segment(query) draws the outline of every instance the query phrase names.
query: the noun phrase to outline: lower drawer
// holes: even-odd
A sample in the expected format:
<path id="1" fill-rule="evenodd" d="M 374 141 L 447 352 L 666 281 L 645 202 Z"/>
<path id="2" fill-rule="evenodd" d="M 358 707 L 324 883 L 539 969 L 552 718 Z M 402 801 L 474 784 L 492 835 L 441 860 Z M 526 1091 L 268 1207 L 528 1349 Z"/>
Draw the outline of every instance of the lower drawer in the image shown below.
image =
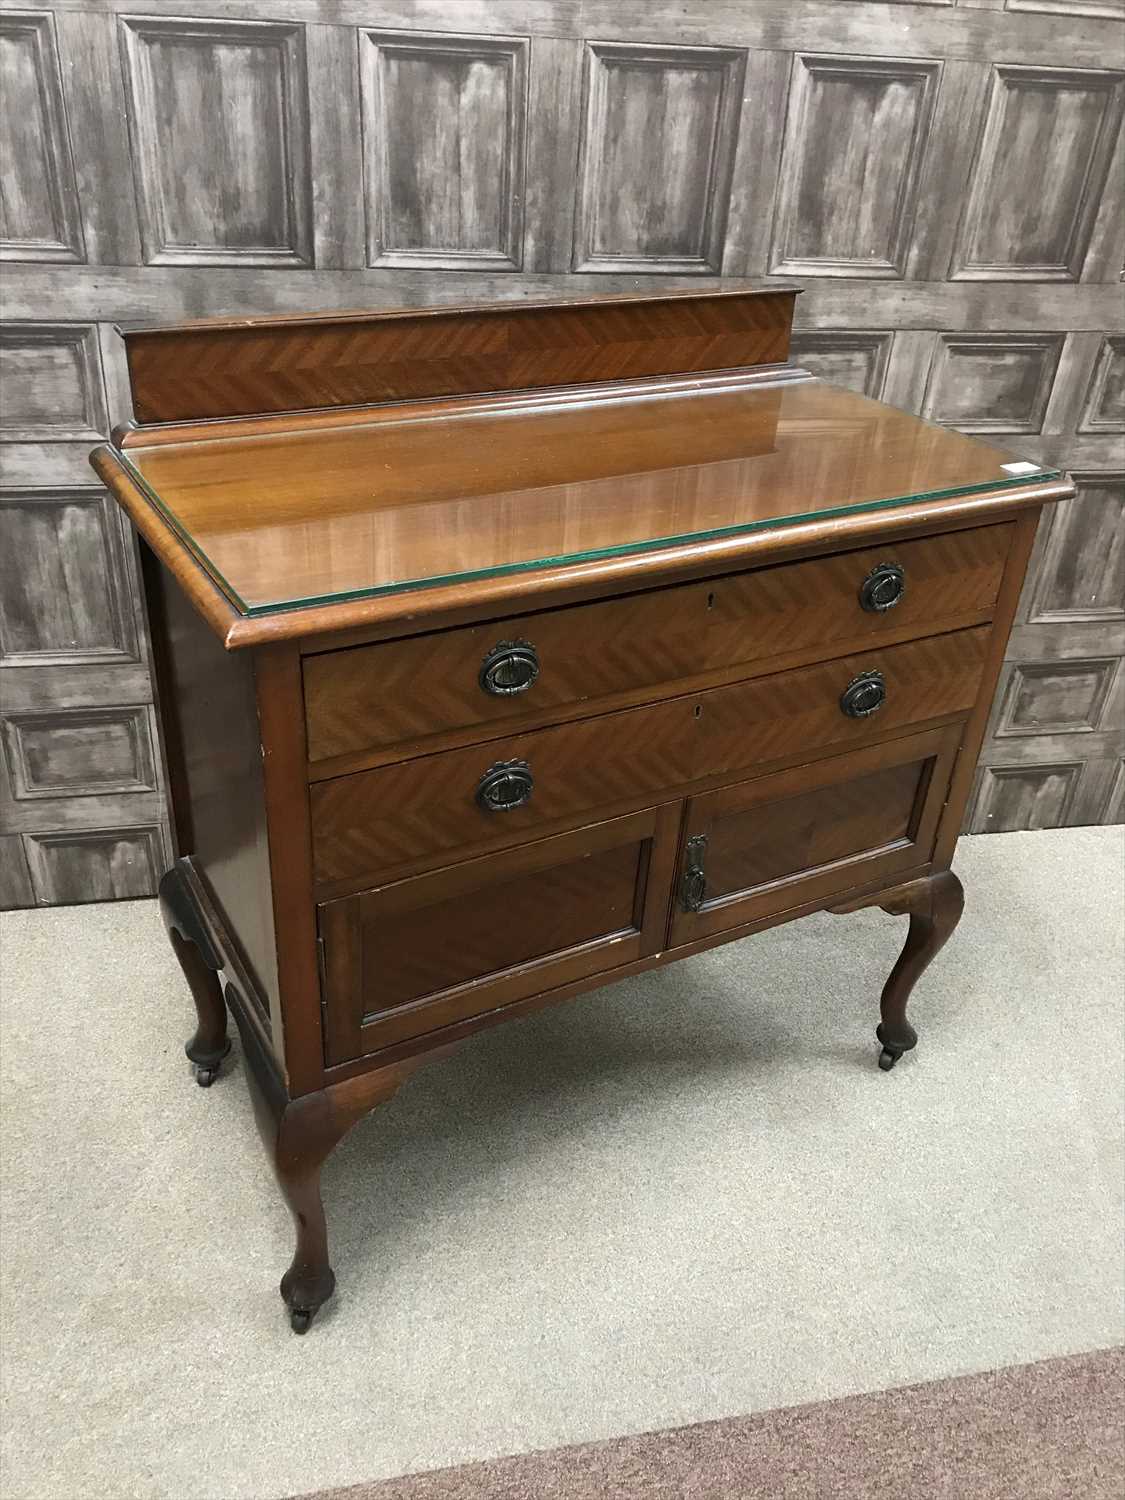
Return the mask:
<path id="1" fill-rule="evenodd" d="M 881 649 L 627 711 L 538 730 L 485 745 L 452 750 L 317 783 L 310 790 L 315 880 L 321 885 L 395 873 L 535 839 L 577 822 L 671 799 L 701 780 L 874 743 L 894 731 L 970 710 L 977 695 L 990 630 L 983 627 Z M 858 689 L 860 717 L 848 716 L 842 701 L 853 683 L 877 673 L 881 702 Z M 495 790 L 501 806 L 489 805 L 488 777 L 496 766 L 508 766 L 507 784 Z"/>
<path id="2" fill-rule="evenodd" d="M 319 913 L 323 949 L 327 1063 L 336 1064 L 512 1002 L 614 968 L 659 951 L 663 943 L 680 808 L 675 804 L 615 819 L 323 904 Z"/>

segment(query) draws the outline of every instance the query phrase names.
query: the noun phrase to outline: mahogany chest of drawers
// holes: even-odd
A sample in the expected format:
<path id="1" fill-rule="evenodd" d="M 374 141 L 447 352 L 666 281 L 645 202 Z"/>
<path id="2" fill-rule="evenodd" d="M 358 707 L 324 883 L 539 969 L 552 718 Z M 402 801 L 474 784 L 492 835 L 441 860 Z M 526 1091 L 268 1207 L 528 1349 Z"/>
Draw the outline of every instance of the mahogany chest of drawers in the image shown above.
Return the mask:
<path id="1" fill-rule="evenodd" d="M 345 1131 L 420 1066 L 481 1027 L 815 910 L 879 905 L 910 917 L 906 944 L 883 992 L 878 1033 L 885 1070 L 916 1044 L 905 1007 L 912 988 L 957 922 L 963 897 L 950 862 L 1041 506 L 1072 493 L 1065 478 L 819 381 L 785 363 L 795 291 L 728 281 L 661 296 L 618 293 L 551 303 L 195 324 L 126 334 L 137 419 L 92 459 L 139 532 L 178 858 L 161 885 L 162 912 L 198 1009 L 198 1029 L 186 1048 L 201 1084 L 211 1084 L 227 1050 L 227 1009 L 239 1028 L 262 1131 L 297 1228 L 297 1248 L 281 1290 L 299 1332 L 333 1291 L 319 1169 Z"/>

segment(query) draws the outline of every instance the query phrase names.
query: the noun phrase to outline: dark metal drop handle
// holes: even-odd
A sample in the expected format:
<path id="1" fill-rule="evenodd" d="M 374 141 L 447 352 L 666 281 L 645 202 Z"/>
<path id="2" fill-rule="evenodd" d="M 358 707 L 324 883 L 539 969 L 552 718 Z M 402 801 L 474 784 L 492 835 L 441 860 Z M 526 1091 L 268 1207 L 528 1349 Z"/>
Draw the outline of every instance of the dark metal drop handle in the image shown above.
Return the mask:
<path id="1" fill-rule="evenodd" d="M 840 706 L 843 713 L 850 718 L 862 718 L 872 715 L 880 709 L 886 700 L 887 692 L 885 679 L 880 671 L 874 670 L 859 675 L 848 684 L 840 698 Z"/>
<path id="2" fill-rule="evenodd" d="M 697 835 L 688 840 L 685 851 L 687 863 L 682 880 L 680 896 L 682 908 L 687 912 L 697 912 L 701 910 L 706 898 L 706 878 L 703 866 L 707 844 L 707 835 Z"/>
<path id="3" fill-rule="evenodd" d="M 862 584 L 859 594 L 859 602 L 865 611 L 882 613 L 896 606 L 901 600 L 905 592 L 905 569 L 897 563 L 881 563 L 870 572 Z"/>
<path id="4" fill-rule="evenodd" d="M 475 795 L 477 804 L 486 812 L 502 812 L 525 805 L 530 799 L 534 786 L 534 779 L 529 764 L 521 759 L 492 764 L 481 777 Z"/>
<path id="5" fill-rule="evenodd" d="M 482 691 L 492 696 L 513 696 L 527 691 L 537 679 L 541 667 L 535 646 L 529 641 L 521 639 L 513 641 L 498 641 L 487 654 L 479 670 L 478 679 Z"/>

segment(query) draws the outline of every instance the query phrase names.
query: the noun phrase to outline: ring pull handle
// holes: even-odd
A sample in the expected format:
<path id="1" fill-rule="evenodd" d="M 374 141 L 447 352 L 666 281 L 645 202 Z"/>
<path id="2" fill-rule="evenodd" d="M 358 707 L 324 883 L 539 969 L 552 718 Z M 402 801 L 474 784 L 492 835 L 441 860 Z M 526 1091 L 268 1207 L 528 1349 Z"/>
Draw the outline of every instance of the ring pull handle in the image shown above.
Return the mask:
<path id="1" fill-rule="evenodd" d="M 534 683 L 539 675 L 540 665 L 536 647 L 529 641 L 521 639 L 513 641 L 502 640 L 496 643 L 485 657 L 479 670 L 478 679 L 482 691 L 493 696 L 513 696 L 527 691 Z"/>
<path id="2" fill-rule="evenodd" d="M 534 786 L 534 779 L 529 764 L 523 760 L 516 759 L 510 761 L 494 763 L 481 776 L 475 795 L 476 802 L 485 812 L 502 812 L 525 805 L 530 799 Z"/>
<path id="3" fill-rule="evenodd" d="M 867 717 L 878 711 L 884 704 L 887 694 L 885 678 L 879 670 L 873 670 L 858 675 L 848 684 L 840 698 L 841 711 L 848 717 L 858 719 Z"/>
<path id="4" fill-rule="evenodd" d="M 868 612 L 883 613 L 897 605 L 905 594 L 905 569 L 897 563 L 880 563 L 865 578 L 859 592 L 859 601 L 863 609 Z"/>

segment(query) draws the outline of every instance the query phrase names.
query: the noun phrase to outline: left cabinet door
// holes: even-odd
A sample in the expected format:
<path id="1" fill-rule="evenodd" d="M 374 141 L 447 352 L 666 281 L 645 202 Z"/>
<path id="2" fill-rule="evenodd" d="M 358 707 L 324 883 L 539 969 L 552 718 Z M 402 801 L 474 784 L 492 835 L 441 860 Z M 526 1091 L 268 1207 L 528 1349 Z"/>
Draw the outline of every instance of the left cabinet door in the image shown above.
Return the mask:
<path id="1" fill-rule="evenodd" d="M 328 1065 L 338 1064 L 658 952 L 663 947 L 681 806 L 674 803 L 602 822 L 330 901 L 319 907 Z"/>

